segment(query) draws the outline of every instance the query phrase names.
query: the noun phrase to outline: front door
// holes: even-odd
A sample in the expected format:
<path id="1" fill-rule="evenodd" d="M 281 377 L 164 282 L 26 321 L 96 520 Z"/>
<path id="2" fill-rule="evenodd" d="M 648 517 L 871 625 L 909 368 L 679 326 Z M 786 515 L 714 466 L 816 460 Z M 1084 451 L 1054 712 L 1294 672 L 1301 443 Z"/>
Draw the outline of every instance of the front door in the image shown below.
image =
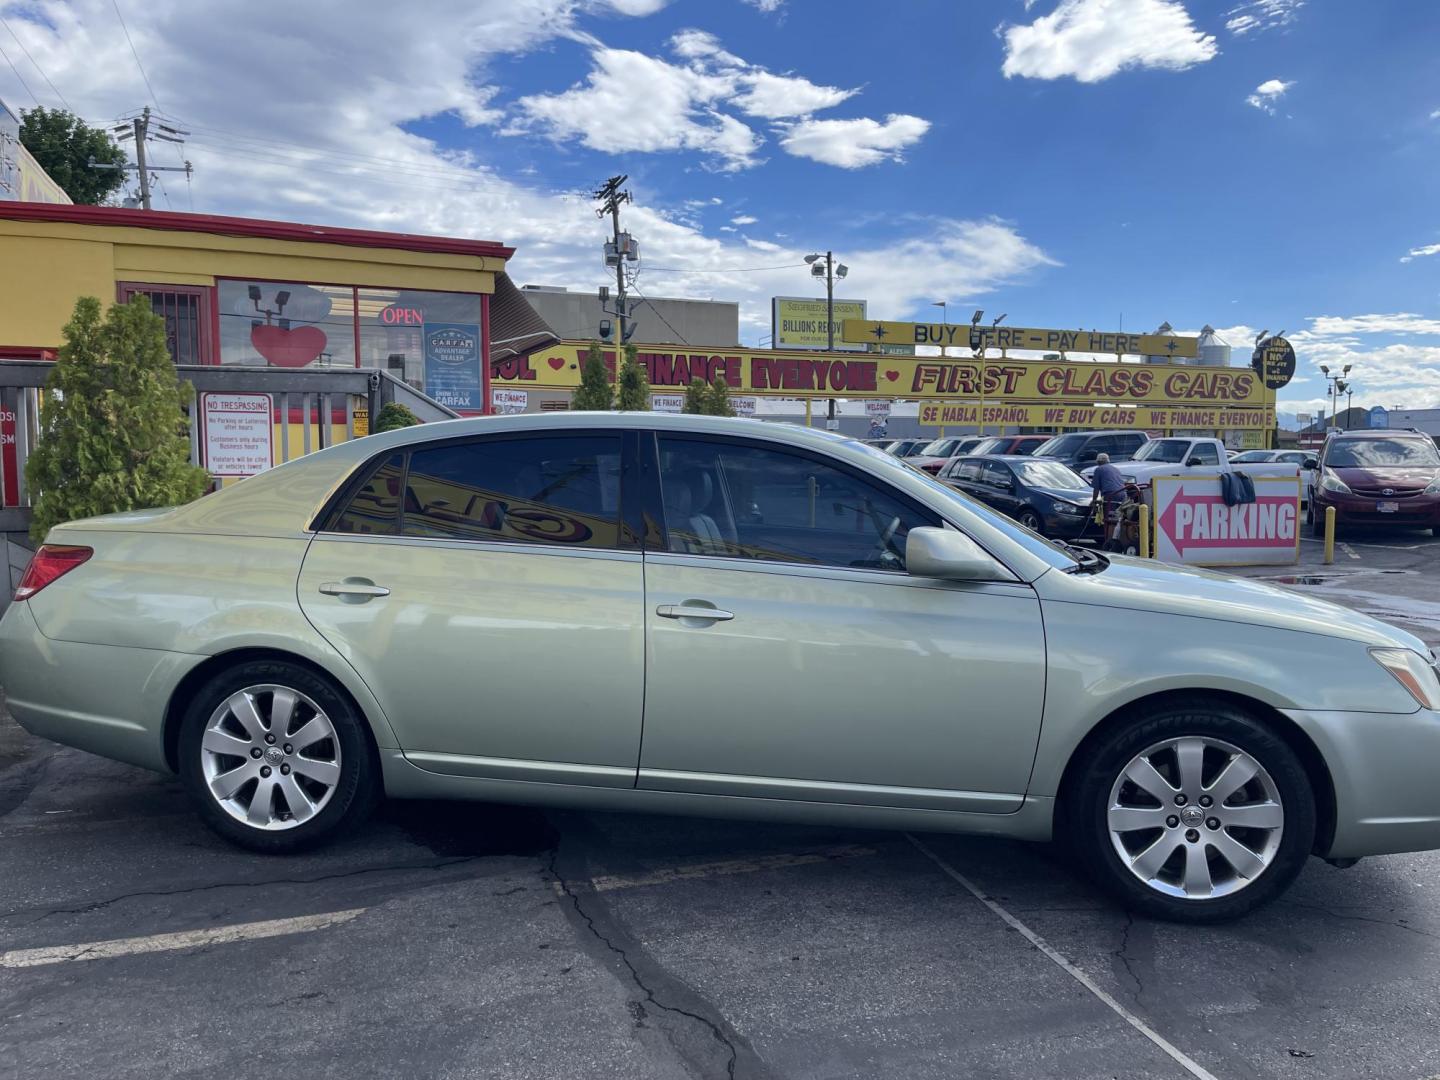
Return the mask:
<path id="1" fill-rule="evenodd" d="M 663 790 L 1003 813 L 1019 807 L 1034 758 L 1043 702 L 1045 653 L 1038 599 L 1025 584 L 953 583 L 907 576 L 903 556 L 908 529 L 941 521 L 903 494 L 831 459 L 780 444 L 660 434 L 650 468 L 658 471 L 666 540 L 646 557 L 647 683 L 639 786 Z"/>
<path id="2" fill-rule="evenodd" d="M 639 753 L 643 688 L 643 564 L 633 533 L 622 524 L 622 435 L 618 430 L 574 433 L 537 433 L 424 444 L 379 463 L 312 543 L 299 576 L 299 598 L 307 617 L 359 672 L 380 702 L 407 757 L 425 769 L 464 775 L 632 787 Z"/>

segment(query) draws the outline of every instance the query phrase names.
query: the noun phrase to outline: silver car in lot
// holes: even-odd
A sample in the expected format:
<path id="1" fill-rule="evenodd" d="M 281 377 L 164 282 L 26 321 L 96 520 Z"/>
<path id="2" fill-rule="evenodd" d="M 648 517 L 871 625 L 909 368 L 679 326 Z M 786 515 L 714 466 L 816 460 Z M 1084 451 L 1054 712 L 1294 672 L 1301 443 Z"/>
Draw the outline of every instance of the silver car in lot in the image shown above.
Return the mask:
<path id="1" fill-rule="evenodd" d="M 1312 854 L 1335 861 L 1440 846 L 1440 684 L 1433 658 L 1417 638 L 1368 617 L 1256 582 L 1051 544 L 884 453 L 838 436 L 786 425 L 690 416 L 569 413 L 453 421 L 363 438 L 294 461 L 183 507 L 80 520 L 53 530 L 0 624 L 0 675 L 15 719 L 35 734 L 152 769 L 179 772 L 207 823 L 228 839 L 259 851 L 295 851 L 355 826 L 381 797 L 437 797 L 1061 840 L 1122 903 L 1161 916 L 1200 921 L 1234 917 L 1282 891 Z"/>

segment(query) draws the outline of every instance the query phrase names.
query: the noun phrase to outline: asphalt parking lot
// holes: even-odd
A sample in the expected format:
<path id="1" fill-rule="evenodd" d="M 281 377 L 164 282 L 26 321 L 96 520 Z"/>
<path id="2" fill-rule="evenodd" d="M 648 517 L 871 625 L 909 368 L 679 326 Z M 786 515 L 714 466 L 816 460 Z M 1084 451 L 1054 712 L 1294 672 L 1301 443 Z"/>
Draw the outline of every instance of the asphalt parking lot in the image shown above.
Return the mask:
<path id="1" fill-rule="evenodd" d="M 1344 871 L 1313 861 L 1281 902 L 1233 926 L 1194 929 L 1129 917 L 1100 896 L 1052 848 L 988 840 L 435 803 L 392 804 L 355 838 L 306 857 L 266 858 L 229 848 L 198 823 L 176 781 L 33 739 L 0 715 L 0 1077 L 252 1075 L 470 1077 L 1434 1077 L 1440 1073 L 1440 853 L 1372 859 Z M 1252 570 L 1398 622 L 1440 647 L 1440 539 L 1344 536 L 1334 567 L 1319 567 L 1319 545 L 1305 541 L 1301 569 Z"/>

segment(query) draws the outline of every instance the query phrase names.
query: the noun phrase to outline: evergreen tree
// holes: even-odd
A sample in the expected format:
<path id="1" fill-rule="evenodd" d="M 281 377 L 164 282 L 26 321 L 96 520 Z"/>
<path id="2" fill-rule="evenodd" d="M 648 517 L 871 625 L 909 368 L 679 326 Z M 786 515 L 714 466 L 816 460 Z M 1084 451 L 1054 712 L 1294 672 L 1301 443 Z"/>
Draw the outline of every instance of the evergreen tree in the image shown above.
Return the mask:
<path id="1" fill-rule="evenodd" d="M 125 153 L 105 130 L 88 126 L 71 112 L 38 107 L 21 112 L 20 142 L 32 155 L 43 170 L 78 204 L 99 205 L 123 184 L 126 174 L 122 170 L 93 168 L 88 164 L 92 158 L 98 163 L 123 166 L 127 160 Z"/>
<path id="2" fill-rule="evenodd" d="M 650 387 L 644 367 L 637 359 L 636 346 L 632 344 L 625 344 L 623 354 L 623 359 L 617 375 L 617 390 L 615 408 L 621 411 L 647 411 L 651 408 Z"/>
<path id="3" fill-rule="evenodd" d="M 580 385 L 572 396 L 571 410 L 608 411 L 613 408 L 613 391 L 606 368 L 600 344 L 594 341 L 588 348 L 586 360 L 582 368 Z"/>
<path id="4" fill-rule="evenodd" d="M 717 374 L 708 389 L 706 396 L 708 407 L 706 411 L 711 415 L 733 417 L 735 413 L 730 398 L 728 385 L 722 376 Z"/>
<path id="5" fill-rule="evenodd" d="M 373 434 L 418 425 L 422 422 L 408 406 L 397 402 L 390 402 L 381 407 L 372 430 Z"/>
<path id="6" fill-rule="evenodd" d="M 690 414 L 706 414 L 708 410 L 708 400 L 709 394 L 707 385 L 702 379 L 695 377 L 686 389 L 681 413 Z"/>
<path id="7" fill-rule="evenodd" d="M 164 320 L 152 312 L 148 298 L 142 295 L 125 305 L 113 305 L 102 321 L 100 300 L 81 296 L 67 325 L 55 365 L 48 379 L 39 439 L 26 464 L 26 481 L 36 495 L 30 534 L 38 543 L 54 525 L 83 517 L 184 503 L 199 497 L 209 483 L 206 471 L 189 464 L 190 448 L 183 408 L 193 397 L 193 388 L 179 382 L 167 349 Z"/>

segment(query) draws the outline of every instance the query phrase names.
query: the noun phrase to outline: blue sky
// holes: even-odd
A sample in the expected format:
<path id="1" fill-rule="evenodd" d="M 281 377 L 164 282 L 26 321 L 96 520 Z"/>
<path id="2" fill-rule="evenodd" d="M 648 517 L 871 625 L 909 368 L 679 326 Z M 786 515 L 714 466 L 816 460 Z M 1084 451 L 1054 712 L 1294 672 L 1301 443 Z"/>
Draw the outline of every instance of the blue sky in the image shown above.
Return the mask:
<path id="1" fill-rule="evenodd" d="M 603 233 L 584 194 L 611 173 L 629 173 L 636 203 L 628 219 L 642 246 L 639 286 L 650 295 L 698 295 L 740 300 L 747 344 L 768 333 L 768 296 L 811 292 L 799 255 L 830 246 L 852 269 L 844 293 L 869 299 L 877 317 L 932 317 L 934 299 L 1008 314 L 1013 324 L 1127 329 L 1214 324 L 1239 348 L 1259 329 L 1288 330 L 1300 353 L 1301 375 L 1281 399 L 1291 408 L 1313 408 L 1323 394 L 1318 363 L 1353 363 L 1358 404 L 1440 405 L 1440 3 L 1418 0 L 892 0 L 430 0 L 423 18 L 371 0 L 258 6 L 241 22 L 213 0 L 120 0 L 136 52 L 132 56 L 107 0 L 0 0 L 0 96 L 17 107 L 64 98 L 87 118 L 104 121 L 150 102 L 191 128 L 192 185 L 166 181 L 172 207 L 483 237 L 514 243 L 516 279 L 590 289 L 607 280 L 597 252 Z"/>

